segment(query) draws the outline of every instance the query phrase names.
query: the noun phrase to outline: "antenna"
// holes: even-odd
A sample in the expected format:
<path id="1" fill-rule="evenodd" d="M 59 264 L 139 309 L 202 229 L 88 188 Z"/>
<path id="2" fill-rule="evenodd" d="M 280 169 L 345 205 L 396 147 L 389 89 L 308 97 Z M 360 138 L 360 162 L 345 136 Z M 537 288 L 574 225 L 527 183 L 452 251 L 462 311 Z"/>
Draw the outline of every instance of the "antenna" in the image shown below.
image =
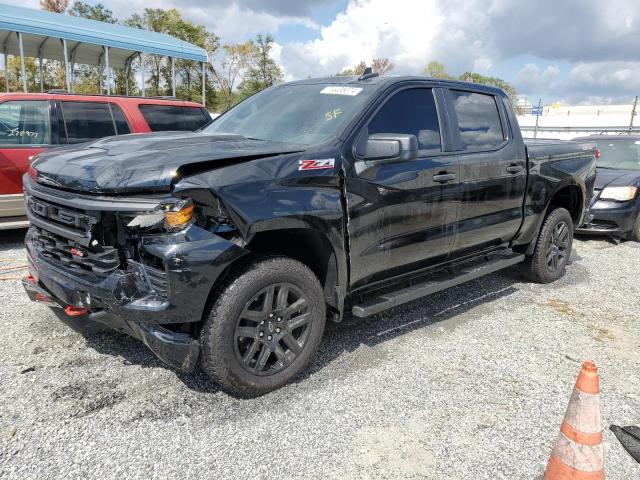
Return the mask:
<path id="1" fill-rule="evenodd" d="M 366 80 L 370 78 L 374 78 L 380 75 L 378 73 L 373 71 L 372 67 L 366 67 L 363 73 L 358 77 L 358 81 L 361 81 Z"/>

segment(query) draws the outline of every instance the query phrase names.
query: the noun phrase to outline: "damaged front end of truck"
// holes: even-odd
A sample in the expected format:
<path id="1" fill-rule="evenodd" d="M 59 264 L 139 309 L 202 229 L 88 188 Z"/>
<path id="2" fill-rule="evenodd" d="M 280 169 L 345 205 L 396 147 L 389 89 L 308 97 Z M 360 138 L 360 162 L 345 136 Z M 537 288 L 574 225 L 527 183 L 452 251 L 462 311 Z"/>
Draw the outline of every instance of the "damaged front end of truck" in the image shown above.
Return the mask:
<path id="1" fill-rule="evenodd" d="M 337 246 L 341 245 L 340 226 L 342 219 L 339 188 L 331 176 L 316 185 L 309 185 L 309 179 L 287 179 L 297 171 L 299 152 L 260 146 L 261 151 L 250 143 L 236 136 L 231 139 L 236 148 L 236 157 L 215 158 L 208 152 L 207 160 L 175 163 L 170 168 L 164 165 L 151 174 L 136 176 L 135 189 L 130 175 L 118 167 L 79 174 L 72 180 L 63 176 L 66 170 L 55 165 L 77 154 L 70 150 L 36 160 L 24 180 L 26 210 L 31 224 L 25 239 L 30 275 L 22 281 L 30 298 L 55 308 L 68 325 L 79 330 L 98 323 L 141 340 L 155 355 L 174 368 L 191 372 L 198 363 L 199 349 L 198 339 L 200 325 L 215 285 L 223 281 L 235 263 L 258 247 L 249 243 L 266 230 L 302 226 L 311 208 L 321 211 L 329 223 L 321 221 Z M 228 146 L 229 136 L 214 135 L 203 143 Z M 96 142 L 102 151 L 99 158 L 103 163 L 118 145 L 105 149 L 105 141 Z M 293 197 L 301 200 L 305 210 L 299 212 L 291 207 Z M 83 169 L 96 150 L 84 149 Z M 243 143 L 248 143 L 254 148 L 238 148 Z"/>

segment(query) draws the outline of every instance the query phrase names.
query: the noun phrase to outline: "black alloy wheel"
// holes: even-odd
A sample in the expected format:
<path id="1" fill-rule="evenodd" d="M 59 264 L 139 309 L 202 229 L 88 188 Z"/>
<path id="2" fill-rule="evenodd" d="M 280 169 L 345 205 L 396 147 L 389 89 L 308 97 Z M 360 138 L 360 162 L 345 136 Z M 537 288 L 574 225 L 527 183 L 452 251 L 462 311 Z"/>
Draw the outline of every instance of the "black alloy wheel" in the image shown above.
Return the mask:
<path id="1" fill-rule="evenodd" d="M 546 256 L 547 266 L 551 272 L 556 272 L 558 269 L 563 267 L 566 260 L 569 243 L 570 229 L 566 222 L 560 221 L 555 226 L 552 231 L 548 241 Z"/>
<path id="2" fill-rule="evenodd" d="M 540 283 L 550 283 L 564 276 L 572 252 L 573 236 L 573 219 L 570 213 L 565 208 L 557 207 L 548 214 L 541 227 L 534 245 L 533 253 L 527 257 L 522 267 L 522 272 L 527 279 Z"/>
<path id="3" fill-rule="evenodd" d="M 270 375 L 280 372 L 293 363 L 303 350 L 308 340 L 313 318 L 308 309 L 308 302 L 301 290 L 289 283 L 277 283 L 266 287 L 246 303 L 238 319 L 234 332 L 235 352 L 237 359 L 247 371 L 255 375 Z"/>
<path id="4" fill-rule="evenodd" d="M 266 256 L 252 259 L 236 267 L 234 273 L 211 294 L 214 300 L 207 314 L 200 333 L 201 356 L 199 366 L 228 392 L 241 397 L 255 397 L 279 388 L 292 380 L 304 369 L 317 350 L 321 340 L 326 321 L 326 302 L 322 286 L 314 273 L 308 266 L 294 259 L 282 256 Z"/>

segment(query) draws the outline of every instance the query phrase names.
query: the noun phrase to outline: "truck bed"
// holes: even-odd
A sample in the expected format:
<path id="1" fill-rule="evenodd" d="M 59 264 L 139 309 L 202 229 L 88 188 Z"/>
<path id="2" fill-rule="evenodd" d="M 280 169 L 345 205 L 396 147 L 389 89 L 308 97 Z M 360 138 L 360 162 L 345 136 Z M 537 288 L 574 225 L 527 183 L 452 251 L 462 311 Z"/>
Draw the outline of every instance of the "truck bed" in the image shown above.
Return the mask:
<path id="1" fill-rule="evenodd" d="M 558 140 L 554 139 L 524 139 L 525 146 L 527 153 L 528 160 L 561 160 L 565 158 L 575 158 L 582 153 L 586 156 L 592 155 L 593 150 L 596 145 L 592 142 L 586 142 Z"/>

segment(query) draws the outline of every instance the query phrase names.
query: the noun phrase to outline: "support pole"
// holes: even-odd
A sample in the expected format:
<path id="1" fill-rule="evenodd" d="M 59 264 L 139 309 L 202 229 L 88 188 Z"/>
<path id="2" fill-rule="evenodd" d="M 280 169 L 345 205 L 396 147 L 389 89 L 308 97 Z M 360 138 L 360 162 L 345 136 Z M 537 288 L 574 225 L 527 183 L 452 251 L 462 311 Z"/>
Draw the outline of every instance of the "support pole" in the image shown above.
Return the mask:
<path id="1" fill-rule="evenodd" d="M 635 96 L 635 97 L 632 109 L 630 123 L 628 133 L 631 134 L 633 130 L 634 118 L 636 116 L 636 112 L 638 101 L 638 96 Z"/>
<path id="2" fill-rule="evenodd" d="M 44 87 L 43 68 L 43 59 L 41 55 L 39 57 L 39 69 L 40 85 L 41 93 L 44 92 Z"/>
<path id="3" fill-rule="evenodd" d="M 107 90 L 107 95 L 111 95 L 111 73 L 109 63 L 109 47 L 105 45 L 105 62 L 106 74 Z"/>
<path id="4" fill-rule="evenodd" d="M 176 90 L 175 71 L 175 60 L 172 56 L 171 59 L 171 66 L 172 86 L 172 96 L 175 97 L 176 95 Z"/>
<path id="5" fill-rule="evenodd" d="M 536 120 L 534 132 L 534 140 L 537 139 L 538 128 L 539 120 L 540 115 L 536 115 Z M 540 97 L 538 104 L 538 113 L 540 113 L 541 103 L 541 99 Z"/>
<path id="6" fill-rule="evenodd" d="M 127 60 L 127 62 L 125 66 L 125 95 L 128 96 L 129 94 L 129 60 Z"/>
<path id="7" fill-rule="evenodd" d="M 69 61 L 68 54 L 67 43 L 65 39 L 62 40 L 63 44 L 64 55 L 65 75 L 66 87 L 68 92 L 71 92 L 71 84 L 69 72 Z"/>
<path id="8" fill-rule="evenodd" d="M 103 62 L 104 52 L 100 55 L 99 60 L 98 70 L 99 90 L 99 94 L 103 94 Z"/>
<path id="9" fill-rule="evenodd" d="M 146 94 L 145 89 L 145 75 L 144 60 L 142 55 L 140 52 L 139 57 L 141 68 L 141 78 L 142 84 L 141 91 L 143 98 Z"/>
<path id="10" fill-rule="evenodd" d="M 43 56 L 42 54 L 43 48 L 49 37 L 45 37 L 45 38 L 40 44 L 38 48 L 39 68 L 40 86 L 41 92 L 44 92 L 44 86 L 43 65 Z"/>
<path id="11" fill-rule="evenodd" d="M 203 107 L 206 107 L 206 63 L 202 61 L 202 103 Z"/>
<path id="12" fill-rule="evenodd" d="M 8 94 L 10 90 L 9 87 L 9 79 L 8 60 L 8 56 L 5 50 L 4 55 L 4 61 L 5 79 L 6 87 L 6 91 Z"/>
<path id="13" fill-rule="evenodd" d="M 21 71 L 23 90 L 26 94 L 28 91 L 25 65 L 24 52 L 23 41 L 23 37 L 21 32 L 17 32 L 18 40 L 19 44 L 19 48 L 21 63 Z"/>

